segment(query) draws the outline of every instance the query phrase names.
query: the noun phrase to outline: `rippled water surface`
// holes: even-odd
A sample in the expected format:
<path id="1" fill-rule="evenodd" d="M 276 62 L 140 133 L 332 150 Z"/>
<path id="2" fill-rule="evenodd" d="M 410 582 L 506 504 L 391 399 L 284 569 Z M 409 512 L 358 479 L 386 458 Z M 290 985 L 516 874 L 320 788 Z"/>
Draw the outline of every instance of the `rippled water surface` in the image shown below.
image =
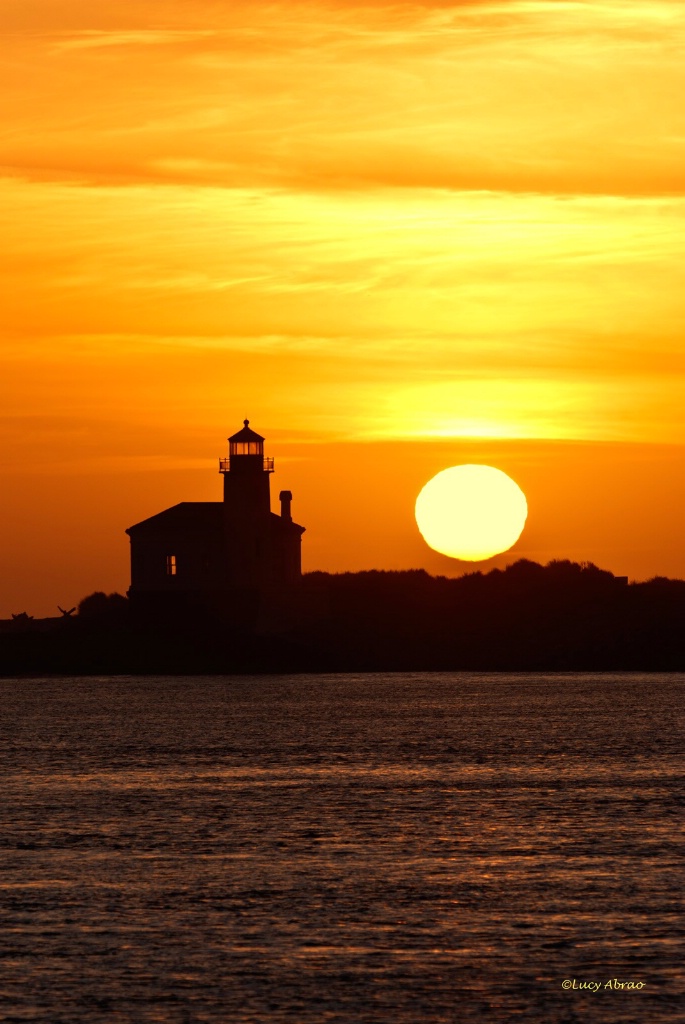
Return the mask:
<path id="1" fill-rule="evenodd" d="M 55 1024 L 142 1022 L 417 1024 L 424 1022 L 650 1022 L 683 1020 L 682 809 L 682 676 L 398 674 L 227 678 L 121 678 L 0 681 L 2 859 L 0 1020 Z"/>

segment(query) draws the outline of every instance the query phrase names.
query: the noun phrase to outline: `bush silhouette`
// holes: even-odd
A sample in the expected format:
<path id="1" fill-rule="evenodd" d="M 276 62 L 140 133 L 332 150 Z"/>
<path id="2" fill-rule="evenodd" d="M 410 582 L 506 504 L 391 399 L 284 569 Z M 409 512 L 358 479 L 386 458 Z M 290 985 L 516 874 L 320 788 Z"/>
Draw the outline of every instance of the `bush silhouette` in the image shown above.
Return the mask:
<path id="1" fill-rule="evenodd" d="M 103 592 L 96 592 L 82 599 L 78 606 L 78 614 L 80 618 L 92 623 L 112 624 L 116 622 L 121 622 L 126 618 L 128 611 L 128 599 L 118 593 L 112 593 L 108 595 Z"/>

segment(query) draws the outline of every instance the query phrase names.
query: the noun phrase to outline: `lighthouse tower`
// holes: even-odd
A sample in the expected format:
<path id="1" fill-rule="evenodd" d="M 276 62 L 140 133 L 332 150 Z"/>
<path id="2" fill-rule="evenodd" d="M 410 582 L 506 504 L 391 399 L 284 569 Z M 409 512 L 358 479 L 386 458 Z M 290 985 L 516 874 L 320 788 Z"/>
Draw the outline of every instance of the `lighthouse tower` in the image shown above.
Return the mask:
<path id="1" fill-rule="evenodd" d="M 219 469 L 224 479 L 224 501 L 228 515 L 235 519 L 248 519 L 261 518 L 270 514 L 270 475 L 274 470 L 274 459 L 264 457 L 264 438 L 249 427 L 249 420 L 245 418 L 243 428 L 229 438 L 229 457 L 220 459 Z"/>
<path id="2" fill-rule="evenodd" d="M 281 492 L 281 517 L 271 513 L 270 490 L 270 477 L 274 470 L 274 458 L 264 456 L 264 438 L 249 427 L 249 420 L 245 418 L 243 428 L 229 438 L 229 457 L 220 459 L 219 468 L 224 480 L 224 518 L 226 534 L 227 577 L 239 588 L 262 590 L 293 582 L 300 576 L 300 540 L 303 529 L 292 522 L 289 505 L 290 492 Z"/>

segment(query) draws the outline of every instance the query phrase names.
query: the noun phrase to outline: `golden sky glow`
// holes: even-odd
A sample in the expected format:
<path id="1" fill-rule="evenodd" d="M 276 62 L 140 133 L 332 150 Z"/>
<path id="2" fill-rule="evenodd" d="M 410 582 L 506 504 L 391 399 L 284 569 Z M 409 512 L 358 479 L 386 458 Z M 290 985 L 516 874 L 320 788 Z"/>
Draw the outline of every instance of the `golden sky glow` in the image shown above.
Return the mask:
<path id="1" fill-rule="evenodd" d="M 683 508 L 683 486 L 637 450 L 679 452 L 685 441 L 685 112 L 685 3 L 680 0 L 390 3 L 214 2 L 210 0 L 3 0 L 0 12 L 0 232 L 0 352 L 3 527 L 13 553 L 0 555 L 8 582 L 2 589 L 0 616 L 15 608 L 33 540 L 23 526 L 34 495 L 27 481 L 40 465 L 40 483 L 71 498 L 59 528 L 43 509 L 41 552 L 25 599 L 54 592 L 39 580 L 41 568 L 59 586 L 76 546 L 92 531 L 93 548 L 70 586 L 126 589 L 125 526 L 175 501 L 213 498 L 213 458 L 246 414 L 282 455 L 280 474 L 310 458 L 299 445 L 336 445 L 339 475 L 358 444 L 427 446 L 481 437 L 482 444 L 558 442 L 560 454 L 583 442 L 589 476 L 602 445 L 625 444 L 630 464 L 657 472 L 652 513 L 641 529 L 657 536 L 665 509 Z M 296 513 L 309 529 L 306 568 L 357 568 L 376 551 L 369 539 L 347 544 L 347 563 L 321 548 L 321 531 L 341 532 L 332 478 L 327 497 L 309 497 Z M 631 555 L 644 541 L 626 533 L 621 550 L 607 553 L 603 564 L 617 571 L 685 573 L 685 553 L 678 538 L 657 543 L 653 560 Z M 603 557 L 586 533 L 559 535 L 546 554 Z M 421 550 L 399 537 L 384 566 L 420 565 Z M 112 479 L 126 499 L 114 521 L 98 513 Z M 559 487 L 569 470 L 561 454 L 538 487 Z"/>

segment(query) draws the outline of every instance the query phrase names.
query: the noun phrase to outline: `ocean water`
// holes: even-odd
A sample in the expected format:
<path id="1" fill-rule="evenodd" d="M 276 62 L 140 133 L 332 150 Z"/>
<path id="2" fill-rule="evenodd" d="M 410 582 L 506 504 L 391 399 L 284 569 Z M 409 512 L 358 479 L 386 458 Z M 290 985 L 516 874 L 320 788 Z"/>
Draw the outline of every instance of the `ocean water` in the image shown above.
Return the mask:
<path id="1" fill-rule="evenodd" d="M 682 852 L 683 675 L 526 675 L 441 673 L 254 677 L 30 679 L 0 681 L 1 783 L 0 1021 L 51 1024 L 143 1022 L 410 1024 L 425 1022 L 652 1022 L 684 1020 Z"/>

